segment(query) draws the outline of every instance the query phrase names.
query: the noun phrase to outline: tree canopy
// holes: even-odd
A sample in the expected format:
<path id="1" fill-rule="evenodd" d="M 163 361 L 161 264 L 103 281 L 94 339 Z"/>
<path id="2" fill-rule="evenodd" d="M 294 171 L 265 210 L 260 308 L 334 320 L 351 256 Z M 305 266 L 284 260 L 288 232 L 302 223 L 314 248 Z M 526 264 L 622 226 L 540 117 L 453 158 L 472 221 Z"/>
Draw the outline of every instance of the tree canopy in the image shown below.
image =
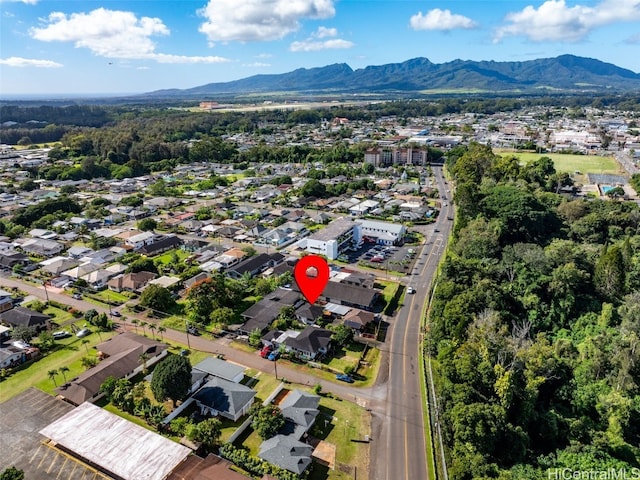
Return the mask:
<path id="1" fill-rule="evenodd" d="M 180 355 L 170 355 L 158 363 L 153 372 L 151 384 L 151 390 L 156 400 L 160 402 L 171 399 L 175 405 L 176 401 L 184 399 L 188 392 L 191 385 L 191 365 L 188 358 Z"/>

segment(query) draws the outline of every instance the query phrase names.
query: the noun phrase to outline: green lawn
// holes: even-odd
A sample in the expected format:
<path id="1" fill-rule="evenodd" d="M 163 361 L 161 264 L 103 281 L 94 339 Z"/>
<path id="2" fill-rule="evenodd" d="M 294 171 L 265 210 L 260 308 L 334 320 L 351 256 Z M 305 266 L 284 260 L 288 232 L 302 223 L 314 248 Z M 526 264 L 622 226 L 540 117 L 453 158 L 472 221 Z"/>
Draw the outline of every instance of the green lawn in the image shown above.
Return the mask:
<path id="1" fill-rule="evenodd" d="M 161 255 L 156 258 L 157 260 L 165 265 L 171 264 L 176 256 L 179 260 L 181 262 L 189 256 L 189 253 L 183 250 L 179 249 L 175 249 L 167 252 Z"/>
<path id="2" fill-rule="evenodd" d="M 106 289 L 107 290 L 102 290 L 92 295 L 104 301 L 109 302 L 115 303 L 122 304 L 128 301 L 131 297 L 123 293 L 113 291 Z"/>
<path id="3" fill-rule="evenodd" d="M 276 388 L 280 384 L 281 380 L 274 378 L 276 376 L 261 372 L 251 369 L 245 370 L 245 384 L 257 392 L 256 401 L 264 401 Z"/>
<path id="4" fill-rule="evenodd" d="M 546 156 L 552 159 L 555 167 L 558 172 L 564 172 L 573 173 L 577 171 L 582 173 L 605 174 L 624 174 L 625 172 L 613 157 L 606 157 L 591 155 L 583 155 L 552 153 L 518 152 L 514 152 L 509 150 L 494 149 L 494 153 L 506 156 L 516 156 L 522 164 L 537 160 L 542 156 Z"/>
<path id="5" fill-rule="evenodd" d="M 101 341 L 97 333 L 93 333 L 83 339 L 72 337 L 59 342 L 65 346 L 44 356 L 27 367 L 14 373 L 0 384 L 0 403 L 5 401 L 33 386 L 38 388 L 48 393 L 53 393 L 55 386 L 53 381 L 48 378 L 47 372 L 65 366 L 71 370 L 65 374 L 68 381 L 86 369 L 81 365 L 81 357 L 88 356 L 87 352 L 92 352 L 92 347 Z M 103 341 L 113 336 L 115 332 L 105 332 L 100 334 Z M 58 384 L 63 383 L 64 379 L 61 374 L 55 377 Z M 90 342 L 86 346 L 81 343 L 85 339 Z"/>
<path id="6" fill-rule="evenodd" d="M 328 360 L 328 362 L 324 362 L 328 367 L 340 372 L 344 372 L 345 368 L 348 366 L 356 367 L 361 354 L 364 349 L 364 345 L 358 343 L 354 343 L 346 348 L 334 349 L 333 355 Z"/>

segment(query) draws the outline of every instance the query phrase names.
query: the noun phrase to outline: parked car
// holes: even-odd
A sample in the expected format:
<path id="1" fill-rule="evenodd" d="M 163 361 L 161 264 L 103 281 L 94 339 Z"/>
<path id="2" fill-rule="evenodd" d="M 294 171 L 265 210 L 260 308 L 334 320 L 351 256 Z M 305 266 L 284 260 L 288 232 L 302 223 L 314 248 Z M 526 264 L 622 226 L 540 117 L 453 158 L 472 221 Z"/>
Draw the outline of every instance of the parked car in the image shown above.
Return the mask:
<path id="1" fill-rule="evenodd" d="M 279 351 L 275 350 L 277 351 L 273 351 L 268 354 L 267 359 L 271 361 L 274 361 L 278 359 L 280 355 Z"/>
<path id="2" fill-rule="evenodd" d="M 201 335 L 197 328 L 193 326 L 189 326 L 187 329 L 187 332 L 192 335 L 197 336 Z"/>
<path id="3" fill-rule="evenodd" d="M 57 340 L 59 339 L 63 339 L 71 336 L 71 333 L 65 330 L 60 330 L 62 331 L 57 331 L 52 333 L 52 337 Z"/>
<path id="4" fill-rule="evenodd" d="M 267 358 L 267 356 L 271 353 L 273 349 L 274 348 L 269 345 L 267 345 L 263 347 L 260 352 L 260 356 L 263 358 Z"/>
<path id="5" fill-rule="evenodd" d="M 78 330 L 77 334 L 76 332 L 76 337 L 81 338 L 86 336 L 90 334 L 92 330 L 85 328 L 82 329 Z"/>
<path id="6" fill-rule="evenodd" d="M 118 311 L 112 311 L 111 314 L 112 316 L 117 317 L 121 317 L 121 313 Z"/>
<path id="7" fill-rule="evenodd" d="M 336 379 L 347 383 L 354 383 L 354 379 L 350 376 L 346 374 L 337 374 L 336 377 Z"/>
<path id="8" fill-rule="evenodd" d="M 412 287 L 408 287 L 407 289 L 407 293 L 409 294 L 413 294 L 415 293 L 415 289 Z"/>
<path id="9" fill-rule="evenodd" d="M 80 300 L 81 298 L 82 300 L 82 295 L 79 293 L 74 293 L 72 296 L 72 298 Z"/>

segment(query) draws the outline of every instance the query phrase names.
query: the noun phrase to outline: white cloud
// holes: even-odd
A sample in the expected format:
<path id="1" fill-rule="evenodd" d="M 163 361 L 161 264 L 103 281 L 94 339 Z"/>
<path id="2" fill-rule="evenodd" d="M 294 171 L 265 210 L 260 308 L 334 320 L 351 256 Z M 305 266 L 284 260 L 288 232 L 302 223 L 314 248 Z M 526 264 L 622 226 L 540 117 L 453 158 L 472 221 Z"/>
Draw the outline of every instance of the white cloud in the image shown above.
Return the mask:
<path id="1" fill-rule="evenodd" d="M 337 29 L 321 26 L 306 39 L 302 41 L 296 41 L 291 43 L 289 49 L 293 52 L 305 52 L 326 50 L 333 49 L 347 49 L 354 46 L 353 42 L 337 38 L 331 38 L 339 35 Z M 328 40 L 322 40 L 322 39 L 330 38 Z"/>
<path id="2" fill-rule="evenodd" d="M 317 31 L 314 35 L 316 38 L 320 38 L 335 37 L 339 34 L 336 28 L 329 28 L 322 26 L 320 26 Z"/>
<path id="3" fill-rule="evenodd" d="M 34 5 L 38 3 L 38 0 L 0 0 L 0 3 L 18 3 L 18 2 L 27 4 Z"/>
<path id="4" fill-rule="evenodd" d="M 479 25 L 471 19 L 462 15 L 454 14 L 448 9 L 443 10 L 437 8 L 429 11 L 425 14 L 421 12 L 412 16 L 410 20 L 410 27 L 415 30 L 433 30 L 448 31 L 456 29 L 470 29 L 475 28 Z"/>
<path id="5" fill-rule="evenodd" d="M 293 42 L 290 46 L 290 51 L 295 52 L 303 52 L 318 51 L 332 49 L 347 49 L 353 47 L 355 43 L 341 39 L 330 39 L 332 40 L 320 41 L 315 41 L 309 40 Z"/>
<path id="6" fill-rule="evenodd" d="M 30 59 L 19 57 L 11 57 L 4 59 L 0 59 L 0 64 L 5 65 L 12 67 L 27 67 L 50 68 L 54 68 L 63 67 L 63 65 L 59 63 L 50 60 Z"/>
<path id="7" fill-rule="evenodd" d="M 329 18 L 335 16 L 334 0 L 244 0 L 240 2 L 236 0 L 209 0 L 206 6 L 197 12 L 206 19 L 200 26 L 199 31 L 207 36 L 208 42 L 247 41 L 268 41 L 280 39 L 300 28 L 300 19 L 320 19 Z"/>
<path id="8" fill-rule="evenodd" d="M 537 8 L 530 5 L 518 12 L 509 13 L 505 19 L 508 24 L 498 29 L 494 36 L 494 41 L 497 42 L 508 36 L 524 35 L 533 41 L 555 41 L 576 42 L 583 39 L 594 29 L 617 22 L 634 21 L 640 20 L 640 0 L 604 0 L 594 6 L 576 5 L 571 7 L 567 6 L 565 0 L 547 0 Z"/>
<path id="9" fill-rule="evenodd" d="M 109 58 L 128 59 L 145 59 L 154 60 L 160 63 L 217 63 L 228 61 L 222 57 L 208 56 L 187 56 L 159 53 L 155 51 L 156 46 L 151 37 L 169 35 L 170 31 L 159 18 L 144 17 L 138 18 L 131 12 L 100 8 L 87 13 L 74 13 L 69 15 L 59 12 L 53 12 L 43 21 L 44 25 L 40 27 L 35 27 L 30 30 L 30 35 L 35 39 L 48 42 L 73 42 L 76 48 L 87 48 L 96 55 Z"/>
<path id="10" fill-rule="evenodd" d="M 254 63 L 244 64 L 241 66 L 245 67 L 256 68 L 260 68 L 271 67 L 271 64 L 267 63 L 259 62 L 252 62 Z"/>

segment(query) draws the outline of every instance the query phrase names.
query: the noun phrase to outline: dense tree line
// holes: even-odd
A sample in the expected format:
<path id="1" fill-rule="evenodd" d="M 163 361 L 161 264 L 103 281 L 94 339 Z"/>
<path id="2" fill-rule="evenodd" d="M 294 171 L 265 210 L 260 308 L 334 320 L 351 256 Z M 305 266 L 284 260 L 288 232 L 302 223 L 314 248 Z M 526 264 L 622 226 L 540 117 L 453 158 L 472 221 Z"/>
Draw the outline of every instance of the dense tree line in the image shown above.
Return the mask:
<path id="1" fill-rule="evenodd" d="M 638 380 L 640 372 L 640 211 L 635 203 L 565 198 L 556 193 L 557 182 L 562 180 L 544 157 L 524 167 L 509 159 L 494 155 L 488 147 L 473 145 L 460 149 L 448 161 L 457 184 L 455 198 L 459 215 L 451 245 L 438 280 L 431 311 L 431 352 L 437 360 L 443 432 L 452 479 L 516 479 L 547 478 L 547 468 L 594 470 L 640 467 L 640 401 Z"/>

